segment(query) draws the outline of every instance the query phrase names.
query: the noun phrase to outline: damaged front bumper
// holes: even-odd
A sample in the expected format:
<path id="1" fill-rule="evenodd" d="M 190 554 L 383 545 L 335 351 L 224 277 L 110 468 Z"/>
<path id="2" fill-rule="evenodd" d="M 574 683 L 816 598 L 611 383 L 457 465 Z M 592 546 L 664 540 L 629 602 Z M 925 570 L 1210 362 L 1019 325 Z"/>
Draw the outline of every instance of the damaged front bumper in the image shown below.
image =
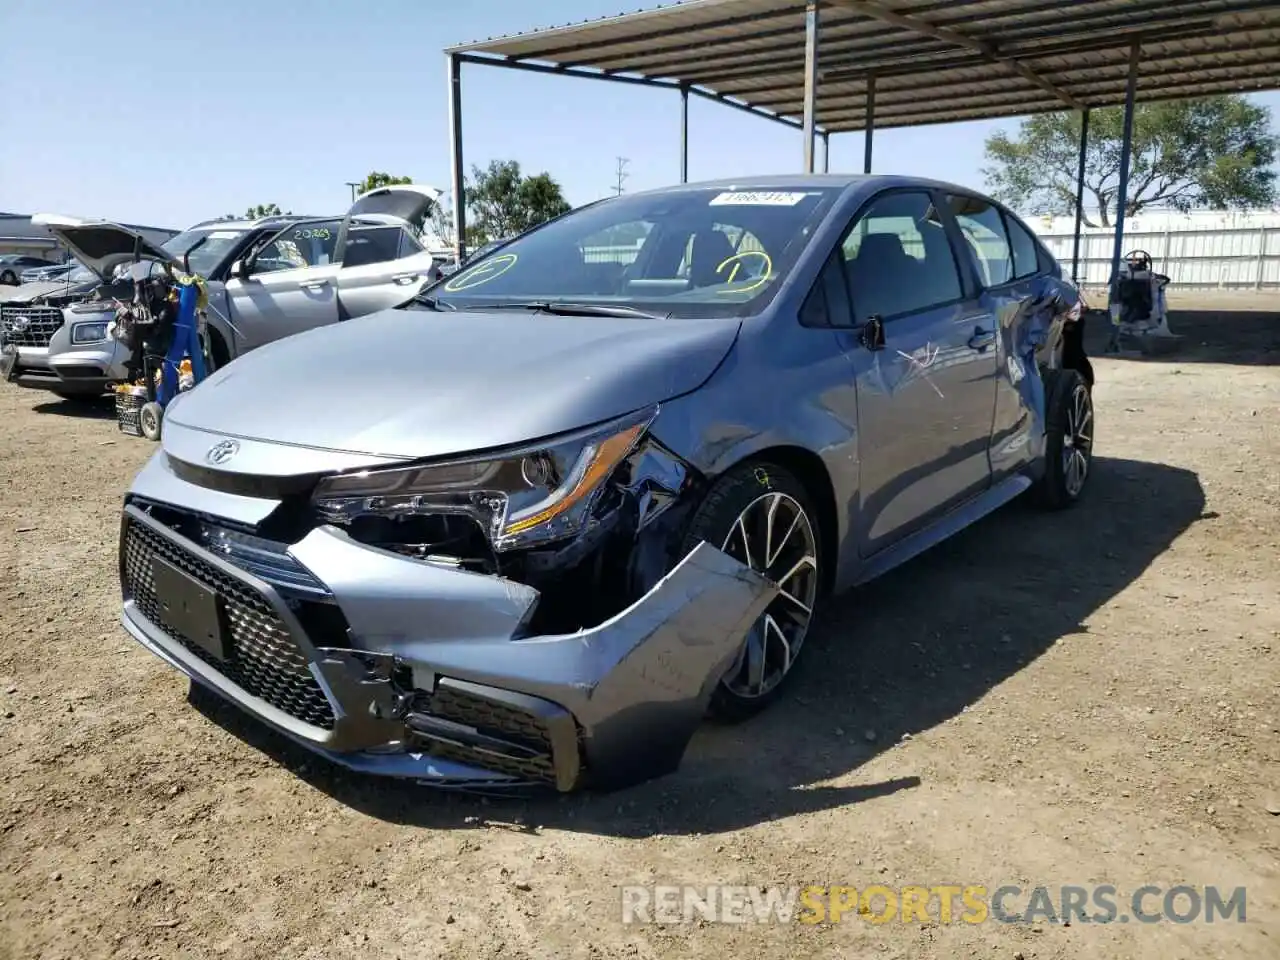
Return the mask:
<path id="1" fill-rule="evenodd" d="M 145 501 L 134 500 L 123 511 L 120 551 L 125 627 L 140 643 L 181 671 L 308 748 L 349 769 L 459 788 L 625 786 L 675 769 L 719 679 L 732 663 L 745 634 L 776 594 L 776 585 L 704 542 L 637 601 L 594 628 L 563 635 L 524 635 L 539 593 L 515 581 L 401 557 L 355 542 L 333 527 L 318 527 L 278 556 L 244 544 L 219 554 L 182 535 Z"/>

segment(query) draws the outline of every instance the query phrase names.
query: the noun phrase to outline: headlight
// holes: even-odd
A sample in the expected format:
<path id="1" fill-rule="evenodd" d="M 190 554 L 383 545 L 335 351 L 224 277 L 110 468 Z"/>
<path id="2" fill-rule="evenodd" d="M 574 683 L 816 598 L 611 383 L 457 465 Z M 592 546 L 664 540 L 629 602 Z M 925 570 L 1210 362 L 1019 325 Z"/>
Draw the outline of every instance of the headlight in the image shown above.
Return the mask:
<path id="1" fill-rule="evenodd" d="M 468 515 L 480 524 L 497 552 L 521 548 L 573 535 L 584 529 L 605 480 L 632 450 L 658 411 L 655 407 L 608 424 L 562 438 L 499 455 L 420 466 L 369 471 L 330 477 L 319 484 L 312 500 L 325 521 L 345 525 L 363 517 L 403 519 L 433 515 Z"/>
<path id="2" fill-rule="evenodd" d="M 106 340 L 108 320 L 72 324 L 71 335 L 71 344 L 84 344 L 100 342 Z"/>

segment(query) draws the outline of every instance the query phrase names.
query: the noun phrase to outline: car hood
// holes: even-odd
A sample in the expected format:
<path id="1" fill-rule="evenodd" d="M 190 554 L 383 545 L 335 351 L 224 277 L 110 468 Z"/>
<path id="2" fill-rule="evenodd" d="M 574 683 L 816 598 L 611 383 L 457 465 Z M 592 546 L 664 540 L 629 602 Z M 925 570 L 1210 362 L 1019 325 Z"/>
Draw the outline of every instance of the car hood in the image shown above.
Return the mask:
<path id="1" fill-rule="evenodd" d="M 98 281 L 69 283 L 65 280 L 55 280 L 51 281 L 37 281 L 26 283 L 5 292 L 0 292 L 0 304 L 30 304 L 41 298 L 53 295 L 63 295 L 90 291 L 97 285 Z"/>
<path id="2" fill-rule="evenodd" d="M 161 248 L 134 231 L 115 223 L 104 221 L 93 221 L 53 214 L 37 214 L 31 218 L 31 223 L 44 226 L 67 247 L 73 256 L 105 282 L 109 282 L 116 267 L 133 260 L 136 254 L 142 259 L 177 265 L 182 264 Z"/>
<path id="3" fill-rule="evenodd" d="M 379 457 L 429 458 L 520 444 L 597 423 L 695 390 L 712 374 L 732 347 L 741 324 L 737 319 L 669 319 L 566 317 L 517 311 L 446 312 L 399 308 L 289 337 L 246 354 L 210 377 L 172 408 L 167 421 L 211 434 L 211 441 L 231 437 Z"/>

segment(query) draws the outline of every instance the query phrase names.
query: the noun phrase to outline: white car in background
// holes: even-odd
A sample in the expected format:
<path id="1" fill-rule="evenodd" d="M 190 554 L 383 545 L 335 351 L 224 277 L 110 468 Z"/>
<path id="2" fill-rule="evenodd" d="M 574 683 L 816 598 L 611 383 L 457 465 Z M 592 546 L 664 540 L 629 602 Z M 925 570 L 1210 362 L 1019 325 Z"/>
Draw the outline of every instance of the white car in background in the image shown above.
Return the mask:
<path id="1" fill-rule="evenodd" d="M 119 279 L 118 268 L 137 259 L 173 265 L 175 269 L 197 273 L 208 282 L 207 336 L 213 366 L 222 366 L 251 349 L 299 332 L 402 305 L 441 276 L 438 263 L 425 245 L 422 228 L 442 192 L 432 187 L 412 184 L 378 188 L 361 195 L 344 215 L 325 217 L 278 216 L 254 221 L 206 221 L 157 246 L 120 224 L 44 214 L 32 219 L 48 228 L 102 282 L 92 296 L 58 310 L 56 326 L 42 345 L 32 341 L 29 332 L 38 319 L 30 307 L 0 316 L 0 377 L 27 387 L 50 390 L 65 397 L 96 396 L 129 376 L 130 350 L 107 334 L 117 299 L 127 301 L 132 295 L 131 281 Z"/>

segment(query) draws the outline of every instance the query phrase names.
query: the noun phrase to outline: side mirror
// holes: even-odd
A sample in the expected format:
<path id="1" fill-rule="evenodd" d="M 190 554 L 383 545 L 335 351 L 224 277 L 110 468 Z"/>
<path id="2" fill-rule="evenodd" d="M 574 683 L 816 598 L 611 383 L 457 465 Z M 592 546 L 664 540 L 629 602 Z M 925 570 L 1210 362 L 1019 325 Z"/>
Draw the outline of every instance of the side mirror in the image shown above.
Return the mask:
<path id="1" fill-rule="evenodd" d="M 230 269 L 230 275 L 234 278 L 244 280 L 248 278 L 250 273 L 250 267 L 248 261 L 244 260 L 237 260 L 232 265 Z"/>

